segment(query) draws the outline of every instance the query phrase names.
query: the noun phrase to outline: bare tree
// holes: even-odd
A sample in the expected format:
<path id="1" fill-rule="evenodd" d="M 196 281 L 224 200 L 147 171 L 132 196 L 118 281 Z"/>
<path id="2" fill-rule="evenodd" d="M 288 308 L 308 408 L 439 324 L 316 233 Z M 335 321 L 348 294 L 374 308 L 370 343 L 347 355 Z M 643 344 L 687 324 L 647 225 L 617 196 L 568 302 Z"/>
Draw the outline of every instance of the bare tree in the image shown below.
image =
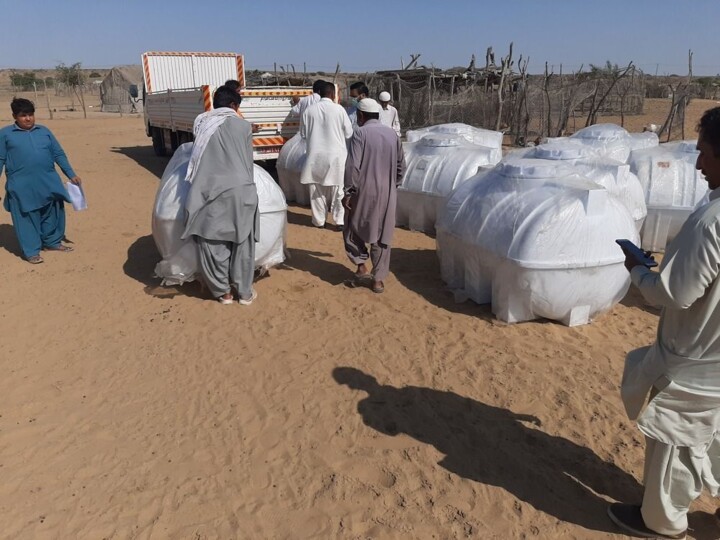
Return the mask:
<path id="1" fill-rule="evenodd" d="M 599 100 L 596 99 L 599 91 L 599 85 L 596 86 L 596 90 L 593 96 L 593 101 L 586 122 L 586 127 L 597 122 L 597 115 L 610 93 L 619 81 L 628 75 L 628 73 L 634 68 L 633 63 L 631 60 L 627 67 L 621 70 L 617 66 L 612 67 L 609 61 L 607 64 L 606 73 L 611 78 L 611 82 Z"/>
<path id="2" fill-rule="evenodd" d="M 506 78 L 511 71 L 511 68 L 513 64 L 512 56 L 513 50 L 513 44 L 511 41 L 508 55 L 503 58 L 501 62 L 501 72 L 498 90 L 498 111 L 494 130 L 499 131 L 501 126 L 504 101 L 504 87 Z"/>

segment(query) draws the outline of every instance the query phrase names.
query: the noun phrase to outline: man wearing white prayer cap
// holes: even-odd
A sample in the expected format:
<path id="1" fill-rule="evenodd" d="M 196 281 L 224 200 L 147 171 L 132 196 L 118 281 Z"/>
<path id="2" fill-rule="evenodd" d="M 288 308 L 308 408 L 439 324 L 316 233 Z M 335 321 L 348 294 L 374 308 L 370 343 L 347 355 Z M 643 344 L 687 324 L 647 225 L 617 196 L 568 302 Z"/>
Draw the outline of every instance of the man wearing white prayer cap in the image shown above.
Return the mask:
<path id="1" fill-rule="evenodd" d="M 379 119 L 382 124 L 392 128 L 400 138 L 401 131 L 398 113 L 396 108 L 390 105 L 391 97 L 390 92 L 384 91 L 379 94 L 379 100 L 382 110 L 381 110 Z"/>
<path id="2" fill-rule="evenodd" d="M 343 234 L 346 252 L 349 258 L 356 266 L 356 272 L 352 279 L 345 281 L 348 287 L 367 286 L 375 293 L 384 293 L 384 281 L 389 272 L 391 246 L 395 223 L 397 188 L 401 183 L 405 165 L 402 144 L 394 131 L 380 122 L 379 117 L 383 109 L 376 101 L 370 98 L 365 98 L 357 104 L 358 126 L 351 139 L 344 177 L 345 192 L 344 205 L 347 211 Z M 372 264 L 371 272 L 366 265 L 369 258 Z"/>

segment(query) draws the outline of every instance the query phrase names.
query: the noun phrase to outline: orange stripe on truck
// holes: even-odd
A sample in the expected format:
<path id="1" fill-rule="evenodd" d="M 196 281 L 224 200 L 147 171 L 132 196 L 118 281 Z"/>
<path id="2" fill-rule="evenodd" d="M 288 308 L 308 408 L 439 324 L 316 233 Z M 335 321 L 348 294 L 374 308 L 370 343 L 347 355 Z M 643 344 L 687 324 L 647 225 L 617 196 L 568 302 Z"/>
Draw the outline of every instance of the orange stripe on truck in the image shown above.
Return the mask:
<path id="1" fill-rule="evenodd" d="M 143 54 L 143 63 L 146 81 L 147 81 L 147 87 L 146 92 L 149 93 L 153 90 L 152 89 L 150 74 L 149 63 L 147 54 Z"/>
<path id="2" fill-rule="evenodd" d="M 259 137 L 253 139 L 253 146 L 280 146 L 284 144 L 288 139 L 281 137 Z"/>
<path id="3" fill-rule="evenodd" d="M 212 110 L 212 98 L 210 90 L 210 86 L 206 85 L 203 85 L 202 88 L 203 95 L 204 109 L 206 112 Z"/>
<path id="4" fill-rule="evenodd" d="M 287 96 L 306 96 L 312 94 L 312 90 L 309 89 L 305 90 L 241 90 L 241 96 L 254 97 L 273 97 L 278 96 L 282 97 Z"/>
<path id="5" fill-rule="evenodd" d="M 237 55 L 236 58 L 237 75 L 237 79 L 240 83 L 241 88 L 245 88 L 244 65 L 244 59 L 242 55 Z"/>

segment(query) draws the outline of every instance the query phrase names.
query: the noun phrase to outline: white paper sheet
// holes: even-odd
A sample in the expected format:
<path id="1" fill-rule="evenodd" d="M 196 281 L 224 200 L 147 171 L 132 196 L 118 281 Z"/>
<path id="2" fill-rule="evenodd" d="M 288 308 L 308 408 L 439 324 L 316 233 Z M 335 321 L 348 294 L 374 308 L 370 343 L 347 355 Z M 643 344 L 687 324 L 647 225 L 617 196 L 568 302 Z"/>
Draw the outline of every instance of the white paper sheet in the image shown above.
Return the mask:
<path id="1" fill-rule="evenodd" d="M 71 182 L 67 182 L 66 185 L 69 196 L 74 210 L 79 211 L 87 209 L 87 202 L 82 187 L 74 184 Z"/>

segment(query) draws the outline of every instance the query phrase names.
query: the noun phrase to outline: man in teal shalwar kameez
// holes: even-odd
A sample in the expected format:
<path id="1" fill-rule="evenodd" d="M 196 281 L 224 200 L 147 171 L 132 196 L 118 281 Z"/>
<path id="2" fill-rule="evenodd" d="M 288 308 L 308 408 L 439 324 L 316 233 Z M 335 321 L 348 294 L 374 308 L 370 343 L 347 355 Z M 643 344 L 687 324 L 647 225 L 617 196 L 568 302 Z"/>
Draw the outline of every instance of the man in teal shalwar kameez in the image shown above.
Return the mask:
<path id="1" fill-rule="evenodd" d="M 4 208 L 10 212 L 13 224 L 24 258 L 33 265 L 44 261 L 39 253 L 41 249 L 67 252 L 73 249 L 61 243 L 65 235 L 65 218 L 64 203 L 69 200 L 69 196 L 55 168 L 56 163 L 72 183 L 80 185 L 81 181 L 71 167 L 63 149 L 48 128 L 35 124 L 35 111 L 33 103 L 26 99 L 16 98 L 10 103 L 15 123 L 0 130 L 0 175 L 5 168 L 7 178 Z"/>

